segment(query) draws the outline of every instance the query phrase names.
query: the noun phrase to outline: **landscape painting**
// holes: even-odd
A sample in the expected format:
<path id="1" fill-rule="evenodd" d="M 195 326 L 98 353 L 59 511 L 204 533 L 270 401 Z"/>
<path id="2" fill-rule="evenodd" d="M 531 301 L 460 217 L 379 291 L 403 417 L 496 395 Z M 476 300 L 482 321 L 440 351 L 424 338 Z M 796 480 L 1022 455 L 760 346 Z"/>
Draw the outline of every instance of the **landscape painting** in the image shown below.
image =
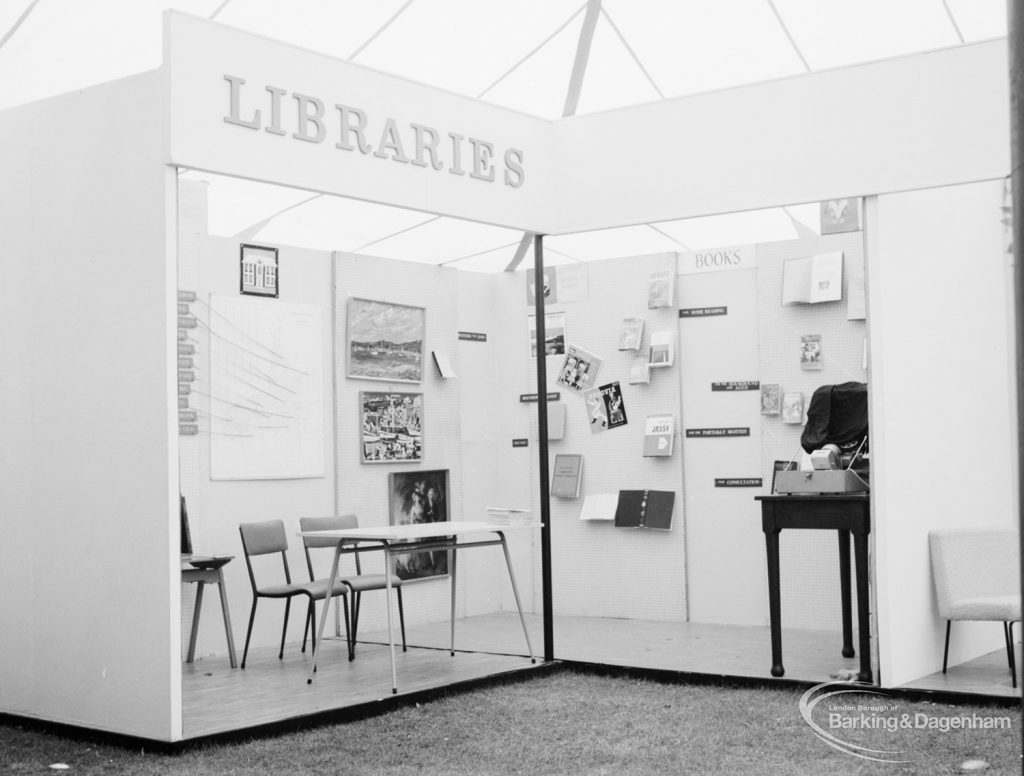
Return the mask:
<path id="1" fill-rule="evenodd" d="M 420 383 L 422 379 L 424 356 L 425 308 L 354 298 L 350 298 L 348 306 L 348 377 L 353 378 L 395 382 Z"/>

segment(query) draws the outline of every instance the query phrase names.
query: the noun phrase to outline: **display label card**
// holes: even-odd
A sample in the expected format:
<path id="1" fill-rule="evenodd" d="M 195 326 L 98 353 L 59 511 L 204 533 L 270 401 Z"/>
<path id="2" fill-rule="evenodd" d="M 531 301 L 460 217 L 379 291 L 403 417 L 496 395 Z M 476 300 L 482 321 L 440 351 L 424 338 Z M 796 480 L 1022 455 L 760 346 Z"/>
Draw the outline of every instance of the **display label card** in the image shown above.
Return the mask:
<path id="1" fill-rule="evenodd" d="M 178 327 L 186 329 L 191 328 L 196 328 L 198 325 L 197 321 L 194 317 L 190 316 L 178 316 Z"/>
<path id="2" fill-rule="evenodd" d="M 197 424 L 179 424 L 179 435 L 198 435 L 199 431 Z"/>
<path id="3" fill-rule="evenodd" d="M 520 403 L 531 402 L 535 402 L 539 401 L 539 395 L 536 393 L 529 393 L 527 394 L 520 394 L 519 399 Z M 560 392 L 548 392 L 546 395 L 548 401 L 556 401 L 560 399 Z"/>
<path id="4" fill-rule="evenodd" d="M 711 389 L 713 392 L 728 391 L 749 391 L 760 390 L 760 381 L 727 381 L 725 382 L 712 382 Z"/>
<path id="5" fill-rule="evenodd" d="M 188 396 L 191 392 L 191 388 L 190 384 L 186 383 L 178 383 L 178 396 Z"/>
<path id="6" fill-rule="evenodd" d="M 762 478 L 715 478 L 715 487 L 751 487 L 762 488 Z"/>
<path id="7" fill-rule="evenodd" d="M 486 333 L 460 331 L 458 334 L 458 340 L 484 342 L 488 341 Z"/>
<path id="8" fill-rule="evenodd" d="M 197 295 L 195 291 L 187 290 L 178 290 L 177 294 L 177 298 L 179 302 L 184 302 L 186 303 L 196 301 Z"/>
<path id="9" fill-rule="evenodd" d="M 182 409 L 189 409 L 189 397 L 178 397 L 178 406 L 179 410 Z"/>
<path id="10" fill-rule="evenodd" d="M 679 318 L 689 318 L 715 316 L 724 316 L 728 314 L 728 310 L 727 306 L 717 306 L 713 307 L 684 308 L 679 310 Z"/>
<path id="11" fill-rule="evenodd" d="M 179 410 L 179 422 L 184 423 L 197 422 L 197 410 Z"/>
<path id="12" fill-rule="evenodd" d="M 195 354 L 195 344 L 189 343 L 179 342 L 178 347 L 178 356 L 190 356 Z"/>
<path id="13" fill-rule="evenodd" d="M 185 383 L 194 382 L 196 378 L 194 371 L 190 370 L 178 370 L 178 379 L 179 383 Z"/>
<path id="14" fill-rule="evenodd" d="M 686 429 L 686 438 L 693 438 L 700 437 L 707 438 L 740 437 L 750 437 L 750 427 L 728 427 L 726 428 L 690 428 Z"/>
<path id="15" fill-rule="evenodd" d="M 512 446 L 515 448 L 528 447 L 528 439 L 522 438 L 512 439 Z"/>

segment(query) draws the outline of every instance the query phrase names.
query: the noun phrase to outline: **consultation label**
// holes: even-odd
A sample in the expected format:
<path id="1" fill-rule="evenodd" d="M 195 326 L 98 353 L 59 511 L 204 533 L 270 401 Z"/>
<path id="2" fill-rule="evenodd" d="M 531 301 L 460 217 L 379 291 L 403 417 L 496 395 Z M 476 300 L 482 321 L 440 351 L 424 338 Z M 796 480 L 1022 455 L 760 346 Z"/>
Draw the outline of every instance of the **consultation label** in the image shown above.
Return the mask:
<path id="1" fill-rule="evenodd" d="M 715 487 L 741 487 L 762 488 L 762 478 L 715 478 L 714 483 Z"/>

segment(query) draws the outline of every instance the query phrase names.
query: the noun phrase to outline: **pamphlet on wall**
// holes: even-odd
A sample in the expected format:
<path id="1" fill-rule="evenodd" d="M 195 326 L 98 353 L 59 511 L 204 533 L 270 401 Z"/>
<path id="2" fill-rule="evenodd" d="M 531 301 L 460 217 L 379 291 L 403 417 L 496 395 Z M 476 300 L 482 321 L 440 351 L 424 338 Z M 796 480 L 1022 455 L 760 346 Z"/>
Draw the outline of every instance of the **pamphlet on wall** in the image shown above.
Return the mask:
<path id="1" fill-rule="evenodd" d="M 674 431 L 674 415 L 651 415 L 646 418 L 643 452 L 643 457 L 670 457 L 673 451 Z"/>
<path id="2" fill-rule="evenodd" d="M 650 382 L 650 366 L 646 355 L 634 357 L 630 370 L 629 379 L 629 384 L 646 384 Z"/>
<path id="3" fill-rule="evenodd" d="M 619 498 L 617 493 L 610 494 L 598 494 L 588 495 L 584 500 L 579 517 L 580 521 L 595 521 L 610 522 L 614 520 Z"/>
<path id="4" fill-rule="evenodd" d="M 781 411 L 781 386 L 777 383 L 761 383 L 760 387 L 761 401 L 761 415 L 774 416 L 779 415 Z"/>
<path id="5" fill-rule="evenodd" d="M 580 491 L 583 463 L 583 454 L 556 454 L 554 462 L 550 492 L 552 496 L 567 498 L 578 498 Z"/>
<path id="6" fill-rule="evenodd" d="M 664 367 L 668 367 L 672 365 L 674 360 L 674 338 L 672 332 L 668 331 L 652 332 L 650 341 L 648 362 L 652 368 Z"/>
<path id="7" fill-rule="evenodd" d="M 577 393 L 581 393 L 585 390 L 596 385 L 597 375 L 603 362 L 601 358 L 575 345 L 569 344 L 566 349 L 565 359 L 555 382 Z"/>
<path id="8" fill-rule="evenodd" d="M 802 370 L 807 371 L 815 371 L 823 369 L 823 360 L 822 337 L 819 333 L 814 335 L 802 335 L 801 340 L 800 365 Z"/>
<path id="9" fill-rule="evenodd" d="M 669 270 L 651 273 L 649 284 L 648 309 L 655 309 L 672 307 L 674 303 L 674 270 Z"/>
<path id="10" fill-rule="evenodd" d="M 802 393 L 798 392 L 788 392 L 783 395 L 782 404 L 782 417 L 783 423 L 790 424 L 802 424 L 804 411 Z"/>
<path id="11" fill-rule="evenodd" d="M 622 351 L 627 350 L 639 350 L 641 346 L 642 336 L 644 325 L 644 318 L 635 317 L 633 318 L 625 318 L 622 323 L 618 350 Z"/>
<path id="12" fill-rule="evenodd" d="M 842 278 L 843 252 L 835 252 L 804 258 L 790 259 L 784 263 L 783 274 L 782 304 L 805 303 L 814 304 L 842 299 Z"/>

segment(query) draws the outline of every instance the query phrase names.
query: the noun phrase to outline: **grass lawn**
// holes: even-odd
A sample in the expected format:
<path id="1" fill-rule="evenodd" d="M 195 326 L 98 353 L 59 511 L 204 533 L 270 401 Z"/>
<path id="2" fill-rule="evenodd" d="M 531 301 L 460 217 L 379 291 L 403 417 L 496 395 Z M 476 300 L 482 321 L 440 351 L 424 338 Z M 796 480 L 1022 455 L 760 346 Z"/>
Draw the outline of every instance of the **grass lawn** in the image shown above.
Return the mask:
<path id="1" fill-rule="evenodd" d="M 433 774 L 479 776 L 491 774 L 637 774 L 665 776 L 677 774 L 960 774 L 965 760 L 985 760 L 985 775 L 1021 773 L 1020 707 L 949 705 L 884 698 L 891 716 L 918 722 L 903 730 L 847 730 L 828 723 L 829 712 L 842 721 L 861 715 L 834 709 L 880 698 L 848 694 L 821 702 L 814 712 L 815 723 L 844 741 L 874 749 L 899 752 L 900 763 L 871 761 L 834 749 L 820 739 L 800 714 L 800 689 L 697 686 L 593 675 L 566 670 L 462 693 L 365 719 L 253 740 L 200 744 L 175 754 L 154 753 L 83 738 L 67 738 L 14 724 L 0 726 L 0 775 L 40 773 L 220 776 L 224 774 Z M 949 718 L 1010 718 L 1010 729 L 950 729 Z M 67 769 L 51 770 L 53 764 L 67 764 Z"/>

